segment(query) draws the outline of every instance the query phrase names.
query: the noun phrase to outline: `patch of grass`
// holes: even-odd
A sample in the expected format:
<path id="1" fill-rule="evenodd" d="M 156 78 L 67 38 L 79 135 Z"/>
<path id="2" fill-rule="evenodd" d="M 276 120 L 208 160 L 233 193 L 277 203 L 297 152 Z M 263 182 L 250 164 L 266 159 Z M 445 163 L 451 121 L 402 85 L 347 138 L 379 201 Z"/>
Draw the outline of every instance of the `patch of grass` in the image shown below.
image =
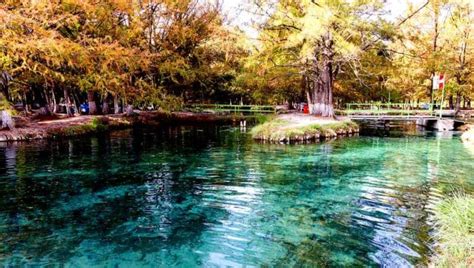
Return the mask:
<path id="1" fill-rule="evenodd" d="M 276 118 L 274 119 L 254 127 L 250 133 L 254 139 L 262 140 L 275 141 L 279 142 L 284 141 L 306 141 L 319 139 L 321 137 L 334 137 L 345 134 L 357 132 L 359 128 L 358 125 L 350 121 L 342 121 L 329 124 L 316 124 L 318 123 L 302 126 L 292 126 L 292 122 Z"/>
<path id="2" fill-rule="evenodd" d="M 96 132 L 104 132 L 108 130 L 109 122 L 108 118 L 104 117 L 96 117 L 92 119 L 91 125 L 92 129 Z"/>
<path id="3" fill-rule="evenodd" d="M 283 127 L 289 123 L 285 120 L 276 119 L 260 124 L 252 128 L 250 132 L 253 138 L 260 138 L 265 139 L 265 137 L 269 137 Z"/>
<path id="4" fill-rule="evenodd" d="M 108 119 L 104 117 L 94 117 L 90 123 L 79 125 L 74 125 L 60 128 L 56 128 L 48 130 L 49 134 L 53 137 L 66 137 L 79 136 L 88 134 L 106 132 L 109 128 Z"/>
<path id="5" fill-rule="evenodd" d="M 434 266 L 439 267 L 474 267 L 474 197 L 466 194 L 458 194 L 455 196 L 445 200 L 438 204 L 435 208 L 435 216 L 437 231 L 437 236 L 439 243 L 439 250 L 438 254 L 434 259 Z"/>
<path id="6" fill-rule="evenodd" d="M 275 115 L 271 114 L 272 115 L 268 114 L 257 114 L 255 117 L 255 123 L 260 124 L 262 124 L 266 122 L 270 121 L 274 119 Z"/>

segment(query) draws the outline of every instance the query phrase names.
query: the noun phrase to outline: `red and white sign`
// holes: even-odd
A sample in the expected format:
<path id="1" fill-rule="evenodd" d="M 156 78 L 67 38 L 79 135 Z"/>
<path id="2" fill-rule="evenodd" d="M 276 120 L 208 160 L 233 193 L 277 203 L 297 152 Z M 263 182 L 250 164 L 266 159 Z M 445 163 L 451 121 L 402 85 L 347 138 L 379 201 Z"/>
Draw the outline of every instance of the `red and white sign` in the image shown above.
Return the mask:
<path id="1" fill-rule="evenodd" d="M 445 77 L 443 73 L 439 73 L 441 74 L 435 74 L 433 77 L 433 89 L 435 90 L 439 89 L 443 89 L 445 84 Z"/>

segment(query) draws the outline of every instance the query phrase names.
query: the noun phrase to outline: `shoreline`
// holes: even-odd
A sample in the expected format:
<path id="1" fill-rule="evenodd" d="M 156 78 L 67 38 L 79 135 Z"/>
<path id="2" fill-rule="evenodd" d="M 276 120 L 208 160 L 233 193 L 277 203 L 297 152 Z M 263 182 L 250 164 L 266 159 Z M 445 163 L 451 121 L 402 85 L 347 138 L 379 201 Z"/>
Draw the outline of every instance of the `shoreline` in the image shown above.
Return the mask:
<path id="1" fill-rule="evenodd" d="M 239 115 L 186 112 L 173 112 L 169 113 L 154 111 L 142 111 L 130 116 L 123 114 L 95 115 L 86 115 L 67 117 L 61 114 L 40 119 L 32 117 L 15 117 L 15 122 L 18 126 L 13 130 L 0 130 L 0 142 L 8 142 L 42 140 L 91 135 L 117 130 L 128 129 L 136 126 L 147 127 L 182 125 L 200 125 L 205 124 L 238 125 L 243 120 L 250 124 L 250 133 L 254 140 L 276 143 L 310 143 L 338 137 L 353 136 L 358 134 L 362 126 L 346 118 L 332 119 L 313 116 L 305 114 L 294 113 L 265 116 L 261 118 L 257 115 Z M 461 138 L 466 145 L 473 145 L 473 127 L 466 127 Z"/>
<path id="2" fill-rule="evenodd" d="M 115 115 L 84 115 L 72 117 L 59 117 L 54 119 L 44 120 L 36 120 L 21 118 L 20 125 L 13 130 L 0 130 L 0 142 L 9 142 L 54 139 L 65 137 L 71 137 L 91 135 L 116 130 L 127 129 L 136 126 L 150 126 L 184 124 L 226 124 L 235 123 L 241 120 L 248 119 L 249 117 L 233 115 L 225 115 L 183 112 L 163 113 L 165 112 L 141 112 L 131 116 L 123 114 Z"/>

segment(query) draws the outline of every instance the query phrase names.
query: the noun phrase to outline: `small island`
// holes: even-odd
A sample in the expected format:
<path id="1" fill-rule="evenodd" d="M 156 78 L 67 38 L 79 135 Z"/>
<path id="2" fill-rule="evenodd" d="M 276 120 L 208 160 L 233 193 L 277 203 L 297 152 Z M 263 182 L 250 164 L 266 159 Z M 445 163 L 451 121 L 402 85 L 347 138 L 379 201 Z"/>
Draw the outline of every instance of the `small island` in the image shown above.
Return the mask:
<path id="1" fill-rule="evenodd" d="M 258 140 L 274 142 L 305 142 L 318 141 L 322 139 L 334 138 L 340 136 L 345 136 L 354 134 L 359 132 L 359 126 L 354 122 L 348 119 L 340 120 L 328 118 L 324 118 L 303 114 L 298 114 L 287 114 L 279 115 L 264 123 L 256 126 L 251 131 L 253 139 Z"/>

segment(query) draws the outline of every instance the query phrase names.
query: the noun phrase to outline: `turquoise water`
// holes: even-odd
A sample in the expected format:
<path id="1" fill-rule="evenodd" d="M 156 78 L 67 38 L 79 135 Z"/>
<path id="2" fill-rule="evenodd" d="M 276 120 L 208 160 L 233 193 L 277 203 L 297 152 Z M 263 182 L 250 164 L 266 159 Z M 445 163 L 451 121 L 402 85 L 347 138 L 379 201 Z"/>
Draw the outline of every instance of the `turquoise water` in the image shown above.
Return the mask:
<path id="1" fill-rule="evenodd" d="M 0 263 L 6 266 L 29 265 L 62 265 L 76 267 L 177 267 L 329 266 L 374 266 L 397 267 L 427 265 L 434 244 L 431 208 L 435 203 L 460 189 L 470 192 L 474 190 L 474 153 L 465 148 L 457 136 L 418 135 L 393 138 L 387 137 L 355 137 L 310 145 L 278 145 L 254 143 L 238 129 L 222 127 L 202 128 L 168 128 L 152 131 L 137 130 L 117 132 L 107 136 L 47 142 L 37 142 L 3 145 L 0 150 Z"/>

